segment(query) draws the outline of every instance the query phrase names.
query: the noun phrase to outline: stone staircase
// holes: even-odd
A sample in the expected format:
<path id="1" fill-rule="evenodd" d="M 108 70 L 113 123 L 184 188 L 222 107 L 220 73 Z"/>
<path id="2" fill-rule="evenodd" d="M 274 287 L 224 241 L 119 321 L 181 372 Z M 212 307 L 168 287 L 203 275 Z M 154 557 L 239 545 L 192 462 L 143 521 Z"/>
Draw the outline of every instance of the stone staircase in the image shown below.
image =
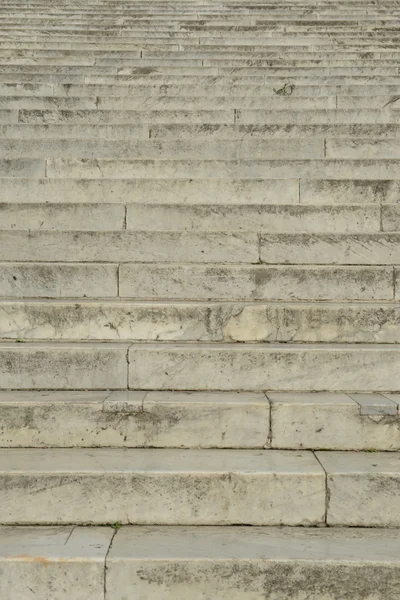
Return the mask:
<path id="1" fill-rule="evenodd" d="M 400 1 L 394 0 L 213 0 L 2 0 L 0 14 L 0 600 L 400 600 Z"/>

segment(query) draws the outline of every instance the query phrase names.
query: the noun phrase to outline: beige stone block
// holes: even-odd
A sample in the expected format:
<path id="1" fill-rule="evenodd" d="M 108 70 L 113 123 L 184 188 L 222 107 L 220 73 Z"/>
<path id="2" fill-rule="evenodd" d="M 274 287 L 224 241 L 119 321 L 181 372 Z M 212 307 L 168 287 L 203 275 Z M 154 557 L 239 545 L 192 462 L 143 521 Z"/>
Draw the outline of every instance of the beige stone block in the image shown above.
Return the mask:
<path id="1" fill-rule="evenodd" d="M 2 282 L 0 297 L 9 297 L 20 298 L 29 297 L 46 298 L 51 297 L 55 298 L 66 297 L 88 298 L 103 297 L 116 297 L 118 293 L 117 266 L 109 264 L 79 264 L 33 263 L 7 262 L 9 263 L 0 263 L 0 277 Z"/>
<path id="2" fill-rule="evenodd" d="M 83 528 L 70 526 L 62 527 L 18 527 L 6 526 L 0 528 L 0 587 L 4 600 L 15 598 L 27 598 L 27 594 L 44 598 L 51 596 L 52 600 L 69 600 L 73 588 L 75 600 L 103 600 L 105 583 L 104 574 L 105 558 L 111 543 L 113 532 L 112 528 Z"/>
<path id="3" fill-rule="evenodd" d="M 107 558 L 107 590 L 111 600 L 125 600 L 127 588 L 137 595 L 154 600 L 202 600 L 204 595 L 221 600 L 257 600 L 264 597 L 296 600 L 302 597 L 312 600 L 329 600 L 347 593 L 352 600 L 364 600 L 373 594 L 377 600 L 397 600 L 398 591 L 400 544 L 397 530 L 338 528 L 181 527 L 143 527 L 124 527 L 117 533 Z"/>
<path id="4" fill-rule="evenodd" d="M 2 342 L 0 346 L 0 389 L 28 390 L 33 389 L 53 389 L 57 390 L 91 389 L 95 390 L 108 389 L 125 389 L 127 384 L 127 344 L 67 344 L 45 343 L 39 344 Z"/>
<path id="5" fill-rule="evenodd" d="M 129 386 L 134 389 L 210 390 L 293 391 L 338 391 L 345 390 L 362 392 L 379 391 L 397 391 L 400 387 L 400 352 L 397 346 L 387 345 L 316 344 L 310 345 L 292 344 L 244 345 L 222 344 L 175 344 L 149 344 L 130 346 Z"/>
<path id="6" fill-rule="evenodd" d="M 323 523 L 325 508 L 325 474 L 312 453 L 251 450 L 222 450 L 132 449 L 18 449 L 0 449 L 2 469 L 0 492 L 1 505 L 0 520 L 4 523 L 30 523 L 41 524 L 50 522 L 65 523 L 124 523 L 172 525 L 177 524 L 270 524 L 313 525 Z"/>
<path id="7" fill-rule="evenodd" d="M 119 273 L 120 283 L 119 292 L 121 297 L 138 299 L 225 300 L 332 300 L 393 300 L 393 270 L 389 267 L 270 266 L 202 265 L 161 265 L 149 263 L 145 265 L 125 264 L 121 265 Z"/>
<path id="8" fill-rule="evenodd" d="M 327 474 L 327 486 L 329 494 L 329 500 L 327 518 L 327 525 L 391 527 L 399 527 L 400 521 L 400 498 L 398 493 L 400 477 L 400 457 L 398 453 L 382 453 L 370 452 L 360 453 L 318 452 L 317 456 Z"/>
<path id="9" fill-rule="evenodd" d="M 250 263 L 258 262 L 259 255 L 257 234 L 250 232 L 233 232 L 135 231 L 106 232 L 98 231 L 0 231 L 0 254 L 4 260 L 13 260 L 52 261 L 65 262 L 73 260 L 75 262 L 140 262 L 173 262 Z"/>
<path id="10" fill-rule="evenodd" d="M 400 450 L 400 420 L 391 416 L 376 416 L 362 415 L 360 408 L 355 399 L 360 395 L 337 393 L 266 393 L 271 403 L 272 443 L 272 448 L 303 449 L 307 448 L 331 450 L 366 450 L 370 449 L 385 450 Z"/>

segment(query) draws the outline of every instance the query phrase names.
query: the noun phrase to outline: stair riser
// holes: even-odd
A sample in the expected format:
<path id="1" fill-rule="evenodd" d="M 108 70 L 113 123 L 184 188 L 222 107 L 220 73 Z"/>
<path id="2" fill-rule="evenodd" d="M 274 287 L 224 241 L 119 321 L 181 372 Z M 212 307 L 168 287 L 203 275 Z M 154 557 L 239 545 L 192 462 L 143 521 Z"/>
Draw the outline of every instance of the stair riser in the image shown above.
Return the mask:
<path id="1" fill-rule="evenodd" d="M 365 305 L 294 304 L 236 303 L 183 303 L 93 302 L 53 302 L 43 301 L 25 302 L 5 301 L 0 302 L 0 338 L 4 340 L 44 340 L 79 341 L 84 340 L 133 341 L 220 342 L 279 342 L 400 344 L 400 307 L 387 304 Z"/>

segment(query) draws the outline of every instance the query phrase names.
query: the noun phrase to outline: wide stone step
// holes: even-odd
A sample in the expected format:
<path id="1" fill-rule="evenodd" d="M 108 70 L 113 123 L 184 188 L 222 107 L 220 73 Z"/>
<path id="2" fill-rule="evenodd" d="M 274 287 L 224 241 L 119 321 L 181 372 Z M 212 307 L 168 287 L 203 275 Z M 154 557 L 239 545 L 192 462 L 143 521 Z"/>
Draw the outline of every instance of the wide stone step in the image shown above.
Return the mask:
<path id="1" fill-rule="evenodd" d="M 112 523 L 116 522 L 138 524 L 209 524 L 310 525 L 323 524 L 325 520 L 326 474 L 312 452 L 245 450 L 103 449 L 0 449 L 1 465 L 1 499 L 0 522 L 26 524 L 65 523 Z M 384 515 L 388 523 L 396 511 L 396 502 Z M 358 487 L 368 484 L 369 477 L 362 478 Z M 379 457 L 369 455 L 370 463 Z M 377 469 L 378 481 L 383 478 Z M 392 465 L 400 462 L 392 458 Z"/>
<path id="2" fill-rule="evenodd" d="M 234 448 L 311 449 L 385 451 L 400 450 L 400 395 L 363 394 L 303 393 L 168 392 L 24 392 L 0 392 L 0 406 L 2 414 L 2 426 L 0 434 L 0 447 L 127 447 Z"/>
<path id="3" fill-rule="evenodd" d="M 380 205 L 334 205 L 278 204 L 274 205 L 246 204 L 232 204 L 228 206 L 223 204 L 198 205 L 178 204 L 136 204 L 78 203 L 65 205 L 58 203 L 0 203 L 1 230 L 71 230 L 83 231 L 114 230 L 126 229 L 140 231 L 169 231 L 236 231 L 246 230 L 254 232 L 255 228 L 260 232 L 277 233 L 351 233 L 355 234 L 394 230 L 400 231 L 400 207 L 396 204 Z"/>
<path id="4" fill-rule="evenodd" d="M 2 486 L 0 492 L 1 503 L 0 520 L 3 524 L 24 524 L 71 523 L 84 524 L 119 523 L 173 525 L 223 525 L 234 524 L 271 525 L 313 525 L 399 527 L 399 506 L 400 454 L 392 453 L 304 451 L 253 450 L 105 449 L 7 449 L 0 449 Z"/>
<path id="5" fill-rule="evenodd" d="M 107 158 L 158 159 L 178 160 L 191 159 L 199 160 L 272 159 L 296 158 L 300 156 L 311 159 L 324 158 L 327 144 L 323 138 L 278 138 L 258 140 L 182 140 L 142 140 L 137 141 L 98 139 L 24 139 L 0 140 L 0 159 L 39 158 Z M 361 151 L 349 151 L 353 155 L 369 158 L 368 148 L 372 148 L 371 156 L 390 158 L 399 154 L 397 138 L 384 141 L 378 140 L 359 144 Z M 330 145 L 329 156 L 335 158 L 335 153 L 340 158 L 350 153 L 346 149 L 355 145 L 353 139 L 345 139 L 342 144 Z"/>
<path id="6" fill-rule="evenodd" d="M 254 140 L 294 140 L 298 143 L 305 138 L 318 138 L 333 144 L 343 144 L 343 149 L 352 150 L 352 145 L 356 148 L 365 146 L 372 153 L 374 143 L 379 151 L 380 140 L 387 140 L 386 144 L 394 144 L 400 134 L 400 125 L 395 123 L 389 124 L 316 124 L 312 125 L 286 124 L 243 125 L 237 124 L 158 124 L 117 124 L 51 123 L 39 124 L 14 123 L 0 126 L 0 135 L 4 144 L 9 140 L 15 140 L 19 143 L 23 140 L 40 140 L 45 144 L 45 140 L 72 140 L 80 140 L 91 143 L 95 140 L 104 146 L 109 141 L 131 142 L 135 140 L 147 140 L 147 147 L 155 147 L 157 141 L 171 140 L 185 142 L 189 140 L 194 142 L 194 147 L 203 140 L 222 142 L 234 140 L 237 147 L 246 148 L 246 144 L 254 143 L 254 153 L 258 150 Z M 338 137 L 341 141 L 344 137 L 344 142 L 337 142 Z M 111 150 L 116 148 L 110 145 Z M 73 142 L 69 141 L 70 147 Z M 149 144 L 150 139 L 153 145 Z"/>
<path id="7" fill-rule="evenodd" d="M 397 392 L 400 388 L 400 353 L 399 346 L 394 344 L 224 344 L 174 344 L 170 343 L 144 344 L 117 343 L 23 343 L 1 342 L 0 389 L 26 390 L 35 389 L 75 390 L 134 389 L 154 390 L 209 391 L 215 390 L 228 391 L 246 390 L 251 391 L 339 391 L 346 390 L 354 392 Z"/>
<path id="8" fill-rule="evenodd" d="M 149 299 L 251 301 L 257 300 L 310 301 L 387 301 L 400 300 L 400 268 L 391 266 L 259 265 L 224 263 L 203 264 L 142 262 L 137 263 L 61 262 L 26 262 L 0 262 L 0 272 L 3 283 L 0 298 L 11 298 L 110 298 Z M 242 250 L 248 256 L 251 251 L 241 242 Z M 233 250 L 239 245 L 233 237 Z M 211 251 L 218 252 L 218 242 Z"/>
<path id="9" fill-rule="evenodd" d="M 337 528 L 333 529 L 253 527 L 177 527 L 125 526 L 115 533 L 112 528 L 98 527 L 51 526 L 25 527 L 2 526 L 0 530 L 0 583 L 5 598 L 24 597 L 28 588 L 44 598 L 50 588 L 56 600 L 69 600 L 73 588 L 75 600 L 104 600 L 104 589 L 109 600 L 124 600 L 127 592 L 156 600 L 201 600 L 204 595 L 222 600 L 247 600 L 250 594 L 269 599 L 281 596 L 288 600 L 297 600 L 299 593 L 312 600 L 321 600 L 328 589 L 332 600 L 339 600 L 345 592 L 354 600 L 365 600 L 373 589 L 377 600 L 397 600 L 400 571 L 400 544 L 396 530 Z"/>
<path id="10" fill-rule="evenodd" d="M 65 204 L 86 203 L 161 204 L 214 205 L 217 197 L 219 204 L 225 205 L 246 204 L 268 205 L 277 204 L 297 204 L 336 205 L 390 203 L 395 204 L 400 198 L 400 179 L 396 178 L 383 180 L 378 178 L 374 179 L 278 179 L 269 178 L 251 179 L 241 179 L 234 176 L 229 179 L 192 179 L 188 178 L 170 179 L 83 179 L 12 178 L 0 177 L 1 189 L 8 203 L 47 203 Z"/>
<path id="11" fill-rule="evenodd" d="M 0 323 L 1 339 L 30 341 L 41 340 L 79 341 L 83 340 L 100 341 L 115 341 L 266 342 L 378 343 L 400 343 L 400 305 L 389 302 L 369 303 L 309 303 L 293 302 L 289 303 L 243 302 L 171 302 L 163 301 L 155 302 L 114 300 L 25 300 L 1 300 L 0 305 Z"/>
<path id="12" fill-rule="evenodd" d="M 251 264 L 262 263 L 272 265 L 400 265 L 400 233 L 330 234 L 315 234 L 255 233 L 255 228 L 241 231 L 195 231 L 191 230 L 179 231 L 64 231 L 0 230 L 0 250 L 2 261 L 70 262 L 158 263 L 216 263 Z M 395 205 L 397 217 L 399 223 L 400 207 Z"/>
<path id="13" fill-rule="evenodd" d="M 272 160 L 251 159 L 231 160 L 180 160 L 101 159 L 73 159 L 51 158 L 49 159 L 0 159 L 0 176 L 27 177 L 45 177 L 59 179 L 181 179 L 212 179 L 229 180 L 233 178 L 242 179 L 256 179 L 293 178 L 294 173 L 298 178 L 339 180 L 371 179 L 390 180 L 397 179 L 399 175 L 398 160 L 394 159 L 320 159 L 292 160 L 288 159 Z"/>
<path id="14" fill-rule="evenodd" d="M 276 344 L 238 345 L 221 344 L 133 344 L 129 350 L 129 379 L 131 388 L 177 390 L 223 390 L 227 391 L 244 389 L 254 391 L 264 390 L 279 391 L 337 391 L 348 390 L 364 392 L 381 391 L 396 391 L 400 389 L 400 379 L 397 375 L 400 364 L 400 349 L 397 345 L 325 344 Z"/>

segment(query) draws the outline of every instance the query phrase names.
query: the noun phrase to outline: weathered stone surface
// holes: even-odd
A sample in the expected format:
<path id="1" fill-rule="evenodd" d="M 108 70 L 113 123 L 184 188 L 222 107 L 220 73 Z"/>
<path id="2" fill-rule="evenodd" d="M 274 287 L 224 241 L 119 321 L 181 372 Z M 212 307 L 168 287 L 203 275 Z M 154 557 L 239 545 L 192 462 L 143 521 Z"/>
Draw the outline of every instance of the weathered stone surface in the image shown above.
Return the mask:
<path id="1" fill-rule="evenodd" d="M 108 340 L 179 341 L 298 342 L 375 343 L 400 343 L 400 305 L 391 303 L 332 303 L 314 302 L 310 304 L 302 302 L 197 302 L 98 300 L 4 300 L 0 301 L 0 330 L 2 339 L 48 340 Z"/>
<path id="2" fill-rule="evenodd" d="M 129 376 L 130 387 L 134 389 L 212 390 L 217 389 L 222 390 L 321 391 L 339 391 L 344 390 L 365 392 L 376 391 L 390 391 L 397 392 L 400 388 L 400 351 L 398 346 L 384 345 L 355 345 L 315 344 L 311 345 L 287 344 L 250 345 L 208 344 L 195 345 L 149 344 L 145 346 L 131 345 L 129 352 L 130 357 Z"/>
<path id="3" fill-rule="evenodd" d="M 0 231 L 0 252 L 3 260 L 13 261 L 20 260 L 69 262 L 72 256 L 74 262 L 129 262 L 133 263 L 153 262 L 160 263 L 164 262 L 223 263 L 257 263 L 259 259 L 258 238 L 256 232 L 236 232 L 134 231 L 80 231 L 76 232 L 64 231 Z"/>
<path id="4" fill-rule="evenodd" d="M 66 180 L 53 180 L 49 179 L 31 180 L 28 188 L 23 179 L 8 179 L 2 178 L 0 182 L 8 203 L 30 202 L 73 203 L 126 203 L 187 204 L 215 204 L 216 198 L 220 204 L 234 204 L 239 202 L 243 204 L 290 204 L 299 202 L 299 182 L 295 179 L 240 179 L 222 180 L 202 179 L 198 180 L 188 179 L 167 180 L 163 179 L 109 180 L 72 179 Z"/>
<path id="5" fill-rule="evenodd" d="M 2 598 L 8 600 L 19 598 L 23 600 L 36 595 L 41 598 L 52 598 L 52 600 L 69 600 L 74 589 L 74 600 L 103 600 L 105 583 L 104 570 L 105 558 L 111 543 L 113 532 L 112 528 L 48 527 L 38 528 L 5 526 L 0 528 L 0 587 Z"/>
<path id="6" fill-rule="evenodd" d="M 2 418 L 0 428 L 0 447 L 99 447 L 146 447 L 261 448 L 267 445 L 269 433 L 269 403 L 264 394 L 242 393 L 117 392 L 4 392 L 0 393 L 0 407 Z"/>
<path id="7" fill-rule="evenodd" d="M 228 230 L 247 230 L 254 231 L 255 226 L 259 232 L 283 233 L 345 233 L 378 232 L 380 227 L 380 212 L 378 206 L 321 206 L 299 205 L 228 205 L 183 205 L 140 204 L 130 204 L 127 208 L 127 229 L 138 230 Z M 400 217 L 400 207 L 398 211 Z"/>
<path id="8" fill-rule="evenodd" d="M 0 343 L 0 389 L 64 389 L 68 390 L 79 389 L 125 389 L 127 380 L 127 344 L 67 344 L 45 343 L 41 344 L 19 343 Z"/>
<path id="9" fill-rule="evenodd" d="M 271 403 L 271 428 L 272 434 L 271 447 L 279 448 L 303 449 L 307 448 L 333 450 L 366 450 L 370 449 L 385 450 L 400 450 L 400 419 L 394 415 L 377 416 L 362 414 L 361 408 L 356 400 L 361 394 L 325 393 L 273 393 L 267 392 L 267 396 Z M 369 394 L 378 397 L 384 399 L 384 395 Z"/>
<path id="10" fill-rule="evenodd" d="M 125 600 L 127 591 L 157 600 L 186 600 L 189 596 L 195 600 L 201 600 L 205 595 L 222 600 L 275 599 L 299 600 L 307 597 L 311 600 L 364 600 L 369 597 L 378 600 L 397 600 L 398 592 L 400 544 L 397 531 L 373 529 L 312 528 L 200 527 L 124 527 L 117 533 L 107 559 L 106 590 L 110 600 Z"/>
<path id="11" fill-rule="evenodd" d="M 400 527 L 400 497 L 398 492 L 400 483 L 400 453 L 380 453 L 372 452 L 360 453 L 318 452 L 316 454 L 327 474 L 327 486 L 329 494 L 329 501 L 327 511 L 327 525 L 375 526 L 380 527 Z"/>
<path id="12" fill-rule="evenodd" d="M 110 297 L 116 297 L 118 292 L 117 279 L 117 266 L 108 264 L 72 264 L 42 263 L 0 263 L 0 276 L 2 283 L 0 290 L 0 296 L 20 298 L 27 297 L 49 297 L 58 298 L 67 297 L 88 298 L 101 296 Z"/>
<path id="13" fill-rule="evenodd" d="M 5 523 L 111 523 L 115 522 L 145 524 L 282 524 L 299 525 L 322 524 L 325 512 L 325 473 L 312 453 L 298 452 L 235 450 L 193 450 L 97 449 L 93 450 L 75 449 L 19 449 L 0 449 L 2 467 L 0 493 L 0 522 Z"/>
<path id="14" fill-rule="evenodd" d="M 393 270 L 389 267 L 274 266 L 198 265 L 161 265 L 149 263 L 145 265 L 125 264 L 121 265 L 119 275 L 121 297 L 141 299 L 252 300 L 349 300 L 392 300 L 394 292 L 393 287 Z"/>
<path id="15" fill-rule="evenodd" d="M 49 229 L 60 230 L 81 230 L 85 228 L 96 231 L 96 230 L 123 229 L 125 214 L 125 206 L 113 204 L 77 204 L 65 205 L 40 203 L 42 204 L 18 204 L 5 202 L 0 204 L 0 215 L 1 229 L 10 229 L 45 230 Z"/>

